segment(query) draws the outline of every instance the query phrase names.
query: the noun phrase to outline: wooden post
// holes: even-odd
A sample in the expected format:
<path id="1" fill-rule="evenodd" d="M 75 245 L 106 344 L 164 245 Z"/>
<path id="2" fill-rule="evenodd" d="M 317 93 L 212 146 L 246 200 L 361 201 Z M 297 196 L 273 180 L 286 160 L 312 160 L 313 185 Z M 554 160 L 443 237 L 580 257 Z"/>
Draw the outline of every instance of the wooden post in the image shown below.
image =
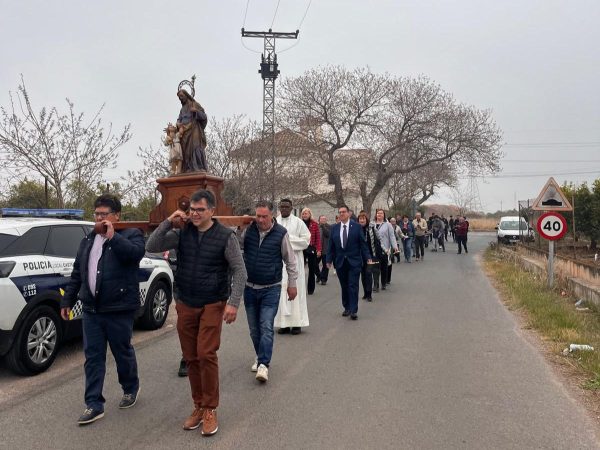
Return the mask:
<path id="1" fill-rule="evenodd" d="M 552 289 L 554 281 L 554 242 L 553 240 L 549 240 L 548 263 L 548 269 L 547 267 L 548 275 L 548 286 L 551 290 Z"/>

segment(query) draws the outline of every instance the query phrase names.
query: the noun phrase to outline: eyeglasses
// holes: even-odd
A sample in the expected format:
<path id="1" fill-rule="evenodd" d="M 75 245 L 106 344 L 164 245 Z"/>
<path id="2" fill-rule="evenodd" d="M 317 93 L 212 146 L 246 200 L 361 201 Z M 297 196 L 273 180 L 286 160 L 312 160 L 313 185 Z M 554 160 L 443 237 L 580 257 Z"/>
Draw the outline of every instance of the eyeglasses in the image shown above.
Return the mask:
<path id="1" fill-rule="evenodd" d="M 98 218 L 102 218 L 103 219 L 107 217 L 111 214 L 113 214 L 113 212 L 111 211 L 109 212 L 94 212 L 94 217 Z"/>
<path id="2" fill-rule="evenodd" d="M 193 208 L 191 207 L 189 208 L 190 214 L 191 215 L 195 213 L 199 213 L 197 214 L 203 213 L 207 211 L 207 208 L 199 207 L 201 208 Z"/>

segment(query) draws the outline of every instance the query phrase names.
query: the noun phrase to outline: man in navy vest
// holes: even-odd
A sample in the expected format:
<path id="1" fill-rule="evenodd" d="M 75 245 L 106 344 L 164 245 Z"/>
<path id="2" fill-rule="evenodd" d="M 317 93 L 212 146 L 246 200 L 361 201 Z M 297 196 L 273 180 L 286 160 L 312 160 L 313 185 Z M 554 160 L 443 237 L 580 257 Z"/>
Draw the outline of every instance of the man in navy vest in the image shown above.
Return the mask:
<path id="1" fill-rule="evenodd" d="M 197 429 L 202 423 L 202 434 L 207 437 L 219 431 L 216 410 L 219 400 L 219 376 L 217 352 L 220 345 L 222 322 L 231 323 L 235 321 L 246 278 L 246 272 L 239 244 L 234 232 L 219 223 L 213 216 L 216 207 L 214 195 L 208 190 L 199 190 L 190 196 L 189 216 L 183 211 L 177 210 L 157 228 L 147 241 L 146 248 L 149 252 L 160 252 L 173 248 L 177 248 L 178 266 L 175 277 L 179 297 L 176 308 L 178 314 L 177 329 L 183 356 L 188 366 L 188 376 L 195 408 L 182 427 L 186 430 Z M 185 224 L 181 230 L 172 230 L 172 223 L 178 216 Z"/>
<path id="2" fill-rule="evenodd" d="M 280 299 L 283 263 L 285 263 L 288 276 L 287 296 L 289 301 L 293 301 L 297 294 L 296 282 L 298 277 L 295 254 L 290 242 L 286 228 L 274 221 L 273 216 L 274 209 L 272 202 L 262 201 L 257 203 L 255 207 L 256 219 L 244 232 L 243 238 L 244 260 L 248 277 L 244 293 L 244 303 L 251 337 L 256 355 L 255 361 L 251 368 L 252 372 L 256 372 L 256 379 L 263 382 L 268 381 L 268 370 L 273 352 L 274 319 L 277 313 Z"/>
<path id="3" fill-rule="evenodd" d="M 356 222 L 351 220 L 348 207 L 344 205 L 338 209 L 340 222 L 335 224 L 331 229 L 329 248 L 327 252 L 327 264 L 329 268 L 333 262 L 341 286 L 343 310 L 342 317 L 350 316 L 352 320 L 357 320 L 359 285 L 359 281 L 362 265 L 370 261 L 370 256 L 366 241 L 360 225 Z"/>

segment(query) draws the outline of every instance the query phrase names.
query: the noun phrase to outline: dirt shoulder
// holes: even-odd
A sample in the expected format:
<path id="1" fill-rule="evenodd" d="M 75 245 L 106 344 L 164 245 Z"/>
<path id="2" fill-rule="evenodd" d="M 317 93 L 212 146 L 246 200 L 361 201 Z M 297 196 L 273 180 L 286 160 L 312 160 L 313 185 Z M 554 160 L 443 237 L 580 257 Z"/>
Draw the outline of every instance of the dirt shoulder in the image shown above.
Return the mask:
<path id="1" fill-rule="evenodd" d="M 584 370 L 580 363 L 580 356 L 576 354 L 563 355 L 562 350 L 569 345 L 567 341 L 561 342 L 555 338 L 551 338 L 533 327 L 534 319 L 532 313 L 525 308 L 515 304 L 514 297 L 514 290 L 503 281 L 486 258 L 482 257 L 479 261 L 485 273 L 494 287 L 498 291 L 500 300 L 516 319 L 518 326 L 518 332 L 543 355 L 557 377 L 571 397 L 582 405 L 596 425 L 596 435 L 600 437 L 600 390 L 597 386 L 589 387 L 593 377 L 588 371 Z M 569 426 L 569 418 L 565 416 L 565 426 Z M 565 295 L 564 302 L 569 303 L 573 299 L 568 299 Z M 584 314 L 592 314 L 597 315 L 594 311 L 581 313 Z M 534 280 L 535 276 L 531 274 L 526 274 Z M 600 348 L 596 348 L 596 352 L 600 351 Z"/>

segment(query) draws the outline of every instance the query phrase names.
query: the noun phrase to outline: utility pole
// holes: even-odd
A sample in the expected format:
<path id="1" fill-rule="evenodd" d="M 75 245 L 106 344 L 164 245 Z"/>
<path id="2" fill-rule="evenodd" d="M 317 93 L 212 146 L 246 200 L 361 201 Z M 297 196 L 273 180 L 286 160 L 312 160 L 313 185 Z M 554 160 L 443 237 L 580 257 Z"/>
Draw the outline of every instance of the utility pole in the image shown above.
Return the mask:
<path id="1" fill-rule="evenodd" d="M 259 38 L 264 38 L 264 51 L 261 56 L 260 70 L 259 71 L 263 80 L 263 120 L 262 141 L 269 144 L 271 156 L 271 201 L 275 201 L 276 188 L 275 183 L 275 162 L 276 158 L 275 147 L 275 81 L 280 72 L 278 69 L 277 56 L 275 50 L 276 39 L 298 39 L 299 30 L 292 32 L 275 32 L 270 29 L 267 31 L 246 31 L 243 27 L 241 30 L 242 37 Z M 261 171 L 259 181 L 259 191 L 261 196 L 264 195 L 265 187 L 264 179 L 266 170 L 263 157 L 261 161 Z"/>

